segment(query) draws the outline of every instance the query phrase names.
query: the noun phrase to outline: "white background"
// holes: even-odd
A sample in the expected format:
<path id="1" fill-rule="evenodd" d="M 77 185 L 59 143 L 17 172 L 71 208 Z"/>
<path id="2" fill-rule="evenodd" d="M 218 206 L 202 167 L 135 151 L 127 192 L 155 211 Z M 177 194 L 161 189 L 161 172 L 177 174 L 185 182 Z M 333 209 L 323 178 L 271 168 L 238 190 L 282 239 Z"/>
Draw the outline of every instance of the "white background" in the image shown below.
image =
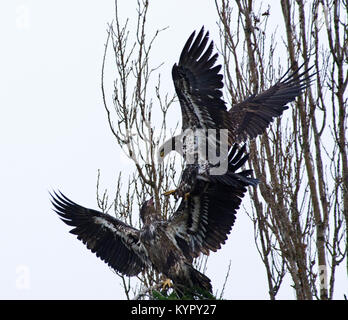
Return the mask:
<path id="1" fill-rule="evenodd" d="M 0 217 L 0 299 L 124 299 L 120 280 L 102 261 L 98 259 L 70 234 L 66 225 L 62 223 L 51 209 L 48 192 L 59 189 L 76 202 L 87 207 L 96 208 L 96 186 L 97 170 L 101 170 L 103 188 L 114 189 L 119 171 L 126 173 L 134 169 L 131 163 L 124 159 L 108 127 L 106 114 L 103 108 L 100 85 L 101 67 L 107 25 L 114 17 L 114 1 L 43 1 L 1 1 L 0 10 L 0 195 L 1 202 Z M 224 297 L 228 299 L 268 299 L 266 276 L 254 243 L 253 226 L 242 207 L 227 244 L 218 252 L 211 255 L 207 275 L 212 278 L 214 290 L 221 288 L 229 262 L 231 260 L 231 271 Z M 161 70 L 164 88 L 173 95 L 174 90 L 171 80 L 171 67 L 177 61 L 183 45 L 190 33 L 204 25 L 218 43 L 218 32 L 214 2 L 209 0 L 181 1 L 168 1 L 152 0 L 148 19 L 149 33 L 158 28 L 169 26 L 168 30 L 159 36 L 153 50 L 153 60 L 166 63 Z M 135 17 L 136 1 L 122 1 L 120 8 L 123 17 Z M 336 298 L 341 299 L 348 286 L 344 274 L 336 282 Z M 277 298 L 284 299 L 293 299 L 294 295 L 288 278 Z M 277 18 L 282 17 L 276 3 L 272 1 L 271 23 L 277 25 Z M 173 105 L 175 121 L 180 119 L 179 104 Z"/>

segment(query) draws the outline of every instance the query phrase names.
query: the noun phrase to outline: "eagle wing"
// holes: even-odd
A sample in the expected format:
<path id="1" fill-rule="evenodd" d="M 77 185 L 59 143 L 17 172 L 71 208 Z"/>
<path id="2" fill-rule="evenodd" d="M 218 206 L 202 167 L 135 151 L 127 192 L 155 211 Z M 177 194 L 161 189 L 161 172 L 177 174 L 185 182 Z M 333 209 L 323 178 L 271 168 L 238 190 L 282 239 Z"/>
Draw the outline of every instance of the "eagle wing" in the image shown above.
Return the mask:
<path id="1" fill-rule="evenodd" d="M 182 114 L 182 125 L 183 131 L 194 126 L 201 128 L 228 128 L 225 122 L 228 118 L 227 108 L 222 98 L 223 77 L 220 73 L 221 65 L 214 66 L 218 56 L 217 53 L 212 56 L 213 48 L 213 42 L 211 41 L 207 48 L 209 37 L 209 32 L 204 33 L 203 26 L 195 39 L 195 32 L 193 32 L 185 44 L 179 59 L 179 63 L 174 65 L 172 69 L 172 75 L 177 95 L 180 102 Z"/>
<path id="2" fill-rule="evenodd" d="M 139 240 L 139 230 L 136 229 L 109 215 L 90 209 L 81 206 L 73 202 L 62 194 L 53 193 L 51 201 L 54 207 L 54 210 L 67 225 L 75 227 L 69 232 L 78 236 L 76 237 L 83 242 L 90 250 L 111 267 L 115 270 L 125 275 L 130 276 L 136 275 L 144 268 L 147 263 L 147 257 L 146 250 Z"/>
<path id="3" fill-rule="evenodd" d="M 183 197 L 178 209 L 174 214 L 168 224 L 168 232 L 171 236 L 173 241 L 183 253 L 187 259 L 191 260 L 199 255 L 200 253 L 209 254 L 209 251 L 217 251 L 225 241 L 233 226 L 236 219 L 236 213 L 247 190 L 247 185 L 255 185 L 258 181 L 249 177 L 253 170 L 245 170 L 235 173 L 248 159 L 248 154 L 244 154 L 245 147 L 238 150 L 235 144 L 230 154 L 229 169 L 227 173 L 230 179 L 233 172 L 235 181 L 234 185 L 216 182 L 212 183 L 206 182 L 202 182 L 204 186 L 198 184 L 187 199 Z"/>
<path id="4" fill-rule="evenodd" d="M 284 110 L 288 109 L 286 104 L 295 100 L 295 98 L 301 94 L 303 90 L 307 88 L 311 82 L 311 78 L 314 74 L 309 74 L 310 68 L 301 73 L 300 71 L 304 64 L 302 64 L 297 70 L 288 76 L 290 69 L 284 74 L 278 82 L 267 90 L 257 95 L 252 95 L 242 102 L 237 104 L 233 105 L 229 112 L 232 124 L 230 128 L 232 134 L 235 142 L 245 141 L 248 137 L 252 139 L 258 135 L 264 133 L 266 129 L 274 119 L 282 114 Z"/>

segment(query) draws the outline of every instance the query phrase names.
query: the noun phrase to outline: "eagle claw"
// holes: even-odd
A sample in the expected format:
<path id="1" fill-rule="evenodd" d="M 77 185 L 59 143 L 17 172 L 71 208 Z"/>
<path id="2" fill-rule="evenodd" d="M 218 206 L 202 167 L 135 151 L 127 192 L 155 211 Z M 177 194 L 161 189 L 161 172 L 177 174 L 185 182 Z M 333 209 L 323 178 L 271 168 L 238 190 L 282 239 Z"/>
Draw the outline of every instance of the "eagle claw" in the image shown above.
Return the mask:
<path id="1" fill-rule="evenodd" d="M 170 279 L 168 278 L 164 280 L 162 286 L 162 290 L 163 290 L 167 289 L 165 288 L 168 287 L 168 289 L 172 287 L 172 283 Z"/>

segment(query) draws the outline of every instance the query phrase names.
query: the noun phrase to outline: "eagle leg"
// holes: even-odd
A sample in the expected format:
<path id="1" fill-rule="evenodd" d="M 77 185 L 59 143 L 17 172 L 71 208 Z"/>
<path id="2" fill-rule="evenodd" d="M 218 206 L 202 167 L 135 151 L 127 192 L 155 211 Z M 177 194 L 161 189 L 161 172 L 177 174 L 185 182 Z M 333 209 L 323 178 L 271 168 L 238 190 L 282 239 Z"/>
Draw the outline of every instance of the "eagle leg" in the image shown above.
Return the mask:
<path id="1" fill-rule="evenodd" d="M 173 189 L 175 190 L 170 190 L 162 194 L 165 196 L 170 196 L 171 194 L 175 194 L 177 191 L 177 189 Z"/>

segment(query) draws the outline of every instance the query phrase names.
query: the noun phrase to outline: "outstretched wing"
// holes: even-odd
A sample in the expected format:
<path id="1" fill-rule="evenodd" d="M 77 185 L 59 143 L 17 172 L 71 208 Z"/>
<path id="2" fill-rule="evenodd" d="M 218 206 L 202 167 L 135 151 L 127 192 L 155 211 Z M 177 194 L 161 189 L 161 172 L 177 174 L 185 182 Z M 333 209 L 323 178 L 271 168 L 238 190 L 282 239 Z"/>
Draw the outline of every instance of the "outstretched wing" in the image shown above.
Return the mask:
<path id="1" fill-rule="evenodd" d="M 300 71 L 304 64 L 303 64 L 294 72 L 288 76 L 290 69 L 287 71 L 277 83 L 267 90 L 257 95 L 252 95 L 242 102 L 233 106 L 229 111 L 231 118 L 232 126 L 230 127 L 233 138 L 235 142 L 245 141 L 248 137 L 252 139 L 258 135 L 264 133 L 266 129 L 274 119 L 282 114 L 284 110 L 288 109 L 286 104 L 295 100 L 296 97 L 302 93 L 302 91 L 310 85 L 310 79 L 314 74 L 309 74 L 310 68 L 300 74 Z"/>
<path id="2" fill-rule="evenodd" d="M 213 42 L 211 41 L 207 48 L 209 37 L 209 32 L 204 33 L 203 26 L 195 39 L 195 32 L 192 33 L 185 45 L 180 56 L 179 63 L 174 65 L 172 69 L 172 75 L 176 91 L 180 102 L 182 113 L 182 123 L 183 131 L 194 126 L 200 128 L 229 128 L 225 122 L 228 118 L 225 103 L 222 99 L 223 76 L 219 73 L 221 65 L 214 66 L 218 56 L 217 53 L 212 56 L 213 48 Z"/>
<path id="3" fill-rule="evenodd" d="M 178 209 L 168 224 L 168 234 L 170 234 L 174 242 L 182 251 L 188 260 L 197 257 L 201 252 L 208 255 L 210 250 L 214 251 L 218 250 L 225 241 L 233 226 L 236 218 L 236 213 L 247 190 L 247 185 L 254 185 L 258 181 L 249 177 L 253 170 L 247 170 L 236 172 L 248 159 L 248 154 L 244 154 L 245 148 L 240 149 L 233 147 L 230 155 L 229 170 L 228 174 L 230 179 L 232 172 L 237 176 L 233 186 L 218 182 L 210 183 L 205 182 L 203 187 L 198 184 L 187 199 L 183 198 Z"/>
<path id="4" fill-rule="evenodd" d="M 53 193 L 51 201 L 54 207 L 54 211 L 60 216 L 62 221 L 74 228 L 69 232 L 78 236 L 76 237 L 83 242 L 94 253 L 116 271 L 128 276 L 136 275 L 145 267 L 147 259 L 146 251 L 139 240 L 139 231 L 136 229 L 109 215 L 90 209 L 85 208 L 73 202 L 62 194 Z"/>

